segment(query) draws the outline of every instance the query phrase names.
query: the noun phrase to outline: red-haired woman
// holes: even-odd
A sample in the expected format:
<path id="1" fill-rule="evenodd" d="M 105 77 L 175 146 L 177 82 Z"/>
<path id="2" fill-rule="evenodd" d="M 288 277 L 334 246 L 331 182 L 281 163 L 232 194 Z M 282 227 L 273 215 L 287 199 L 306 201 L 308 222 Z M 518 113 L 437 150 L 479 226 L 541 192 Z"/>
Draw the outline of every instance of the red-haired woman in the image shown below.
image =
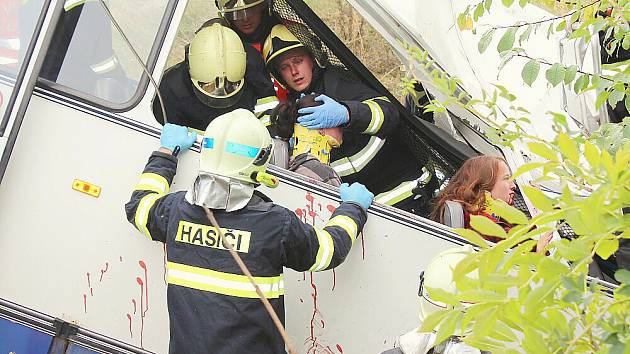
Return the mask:
<path id="1" fill-rule="evenodd" d="M 433 220 L 443 223 L 443 215 L 446 201 L 457 201 L 463 206 L 465 228 L 470 228 L 470 215 L 482 215 L 503 227 L 507 233 L 513 226 L 492 213 L 492 200 L 501 200 L 512 205 L 514 198 L 516 185 L 512 179 L 510 170 L 504 159 L 494 156 L 477 156 L 466 161 L 451 179 L 447 187 L 437 197 L 431 217 Z M 549 232 L 541 236 L 536 247 L 537 252 L 541 250 L 550 242 L 553 233 Z M 487 240 L 496 243 L 502 239 L 493 236 L 481 235 Z"/>

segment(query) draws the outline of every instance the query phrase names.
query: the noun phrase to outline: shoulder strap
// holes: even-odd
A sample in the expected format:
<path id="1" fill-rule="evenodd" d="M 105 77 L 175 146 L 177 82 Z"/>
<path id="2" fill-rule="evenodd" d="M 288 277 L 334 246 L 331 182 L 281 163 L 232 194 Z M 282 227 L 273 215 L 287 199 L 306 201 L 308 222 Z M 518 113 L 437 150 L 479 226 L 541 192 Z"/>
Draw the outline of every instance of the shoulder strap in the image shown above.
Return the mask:
<path id="1" fill-rule="evenodd" d="M 453 228 L 464 228 L 464 213 L 462 205 L 458 202 L 454 201 L 446 201 L 445 203 L 443 215 L 444 224 Z"/>

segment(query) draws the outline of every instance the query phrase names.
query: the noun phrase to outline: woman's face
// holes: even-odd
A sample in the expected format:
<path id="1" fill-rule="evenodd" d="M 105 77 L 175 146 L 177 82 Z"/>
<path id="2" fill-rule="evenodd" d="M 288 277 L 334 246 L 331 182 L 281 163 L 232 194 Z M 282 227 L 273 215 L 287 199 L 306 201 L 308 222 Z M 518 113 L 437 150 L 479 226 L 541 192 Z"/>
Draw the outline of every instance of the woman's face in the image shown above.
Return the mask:
<path id="1" fill-rule="evenodd" d="M 511 177 L 511 173 L 508 167 L 504 162 L 500 162 L 498 172 L 498 177 L 491 191 L 491 195 L 494 199 L 498 199 L 502 200 L 511 205 L 513 204 L 515 185 Z"/>

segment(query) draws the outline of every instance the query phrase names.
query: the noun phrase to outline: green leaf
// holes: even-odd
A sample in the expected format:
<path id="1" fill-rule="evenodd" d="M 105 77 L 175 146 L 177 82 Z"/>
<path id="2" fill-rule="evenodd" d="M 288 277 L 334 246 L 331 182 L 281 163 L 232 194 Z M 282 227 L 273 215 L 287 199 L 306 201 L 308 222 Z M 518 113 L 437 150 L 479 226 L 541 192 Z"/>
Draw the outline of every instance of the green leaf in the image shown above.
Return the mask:
<path id="1" fill-rule="evenodd" d="M 558 160 L 557 154 L 546 144 L 538 142 L 531 142 L 527 144 L 530 151 L 539 156 L 544 158 L 548 160 L 557 162 Z"/>
<path id="2" fill-rule="evenodd" d="M 568 85 L 575 79 L 577 73 L 578 67 L 575 65 L 573 65 L 566 68 L 566 70 L 564 78 L 564 82 L 567 86 Z"/>
<path id="3" fill-rule="evenodd" d="M 531 186 L 523 185 L 521 189 L 533 204 L 539 209 L 546 212 L 553 211 L 553 203 L 543 192 L 538 189 Z"/>
<path id="4" fill-rule="evenodd" d="M 454 312 L 459 312 L 456 310 L 439 310 L 433 313 L 432 313 L 423 320 L 420 330 L 422 332 L 431 332 L 436 329 L 438 325 L 445 317 Z"/>
<path id="5" fill-rule="evenodd" d="M 492 3 L 492 0 L 485 0 L 484 2 L 484 6 L 487 12 L 488 11 L 489 11 L 491 7 Z"/>
<path id="6" fill-rule="evenodd" d="M 478 20 L 482 15 L 483 17 L 484 9 L 483 3 L 479 3 L 475 8 L 474 12 L 473 13 L 473 17 L 474 21 L 478 21 Z"/>
<path id="7" fill-rule="evenodd" d="M 615 252 L 616 252 L 619 247 L 619 241 L 616 239 L 604 239 L 599 242 L 598 248 L 597 246 L 596 250 L 596 253 L 603 259 L 607 259 Z"/>
<path id="8" fill-rule="evenodd" d="M 497 317 L 497 309 L 495 306 L 494 308 L 490 308 L 483 312 L 479 314 L 473 326 L 473 331 L 476 336 L 485 337 L 489 335 L 495 324 Z"/>
<path id="9" fill-rule="evenodd" d="M 543 338 L 538 332 L 533 329 L 529 328 L 525 328 L 525 335 L 522 341 L 522 346 L 526 353 L 530 353 L 545 354 L 550 353 L 548 345 Z"/>
<path id="10" fill-rule="evenodd" d="M 630 95 L 626 95 L 624 102 L 625 107 L 628 112 L 630 112 Z"/>
<path id="11" fill-rule="evenodd" d="M 555 29 L 556 33 L 557 32 L 564 30 L 566 27 L 566 22 L 567 21 L 563 20 L 559 22 Z"/>
<path id="12" fill-rule="evenodd" d="M 548 69 L 547 69 L 545 74 L 548 81 L 554 87 L 558 85 L 559 83 L 563 81 L 566 71 L 566 70 L 563 65 L 559 64 L 560 63 L 555 63 Z"/>
<path id="13" fill-rule="evenodd" d="M 600 163 L 600 153 L 597 147 L 587 140 L 584 144 L 584 154 L 591 167 L 594 168 L 598 167 Z"/>
<path id="14" fill-rule="evenodd" d="M 561 133 L 557 135 L 558 141 L 558 145 L 563 156 L 564 156 L 574 163 L 577 164 L 579 160 L 579 153 L 577 145 L 574 140 L 571 139 L 566 133 Z"/>
<path id="15" fill-rule="evenodd" d="M 502 4 L 506 7 L 509 7 L 513 4 L 514 0 L 502 0 Z"/>
<path id="16" fill-rule="evenodd" d="M 489 247 L 487 242 L 483 237 L 473 230 L 459 228 L 454 230 L 456 233 L 468 241 L 475 245 L 479 246 L 483 248 L 487 248 Z"/>
<path id="17" fill-rule="evenodd" d="M 540 67 L 540 63 L 536 59 L 532 59 L 527 63 L 526 63 L 522 70 L 521 77 L 522 75 L 523 80 L 527 85 L 531 87 L 533 83 L 536 79 L 538 75 Z"/>
<path id="18" fill-rule="evenodd" d="M 495 30 L 493 29 L 490 30 L 486 31 L 482 36 L 478 44 L 478 49 L 479 53 L 484 53 L 485 51 L 488 47 L 492 39 Z"/>
<path id="19" fill-rule="evenodd" d="M 519 224 L 526 224 L 529 220 L 525 214 L 519 210 L 501 200 L 494 200 L 492 207 L 494 212 L 500 217 L 504 219 L 509 223 L 514 225 Z"/>
<path id="20" fill-rule="evenodd" d="M 608 103 L 613 109 L 617 106 L 618 102 L 622 100 L 624 98 L 625 94 L 625 90 L 621 89 L 621 90 L 614 89 L 611 93 L 608 98 Z"/>
<path id="21" fill-rule="evenodd" d="M 497 46 L 497 50 L 499 53 L 512 49 L 515 39 L 515 35 L 517 31 L 518 27 L 509 27 L 503 35 L 499 42 Z"/>
<path id="22" fill-rule="evenodd" d="M 484 216 L 476 215 L 470 215 L 470 226 L 481 234 L 489 236 L 493 236 L 503 238 L 507 237 L 505 230 L 500 226 L 488 218 Z"/>
<path id="23" fill-rule="evenodd" d="M 607 100 L 611 93 L 608 91 L 601 91 L 597 96 L 595 104 L 597 109 L 601 108 L 604 103 Z"/>
<path id="24" fill-rule="evenodd" d="M 586 75 L 581 75 L 576 81 L 574 85 L 574 92 L 577 94 L 581 92 L 583 90 L 588 86 L 590 80 L 589 75 L 584 74 Z"/>
<path id="25" fill-rule="evenodd" d="M 630 284 L 630 271 L 625 269 L 620 269 L 615 272 L 615 276 L 614 274 L 616 280 L 623 284 Z"/>
<path id="26" fill-rule="evenodd" d="M 445 340 L 452 335 L 455 334 L 455 330 L 457 326 L 457 324 L 461 318 L 461 313 L 457 312 L 453 312 L 446 316 L 446 317 L 439 326 L 436 337 L 436 343 L 440 343 Z"/>
<path id="27" fill-rule="evenodd" d="M 560 255 L 565 258 L 569 261 L 579 261 L 585 258 L 590 256 L 590 250 L 584 245 L 580 243 L 574 242 L 569 242 L 564 239 L 559 242 L 554 243 L 554 245 L 557 249 Z"/>
<path id="28" fill-rule="evenodd" d="M 531 26 L 527 26 L 527 28 L 519 37 L 519 45 L 522 45 L 522 42 L 527 41 L 529 38 L 531 34 L 534 27 L 534 26 L 529 25 Z"/>

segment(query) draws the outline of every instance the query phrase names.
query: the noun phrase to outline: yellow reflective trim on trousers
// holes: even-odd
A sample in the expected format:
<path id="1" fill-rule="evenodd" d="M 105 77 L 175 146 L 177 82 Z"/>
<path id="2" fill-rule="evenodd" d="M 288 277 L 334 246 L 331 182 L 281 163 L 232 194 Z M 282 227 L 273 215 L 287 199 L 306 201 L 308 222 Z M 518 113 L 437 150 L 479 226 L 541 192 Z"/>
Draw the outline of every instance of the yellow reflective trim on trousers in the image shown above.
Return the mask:
<path id="1" fill-rule="evenodd" d="M 86 0 L 66 0 L 64 4 L 64 9 L 65 11 L 69 11 L 75 7 L 80 5 L 86 2 Z"/>
<path id="2" fill-rule="evenodd" d="M 358 231 L 358 227 L 355 221 L 351 218 L 347 216 L 343 215 L 337 215 L 329 220 L 324 227 L 325 228 L 331 226 L 336 226 L 340 227 L 347 233 L 350 238 L 352 245 L 357 237 Z"/>
<path id="3" fill-rule="evenodd" d="M 267 97 L 261 98 L 257 100 L 254 109 L 254 113 L 258 113 L 273 109 L 274 108 L 279 104 L 279 102 L 276 96 L 269 96 Z"/>
<path id="4" fill-rule="evenodd" d="M 331 235 L 327 231 L 314 228 L 319 242 L 319 246 L 315 262 L 309 271 L 320 271 L 325 269 L 329 266 L 333 256 L 334 252 L 334 244 Z"/>
<path id="5" fill-rule="evenodd" d="M 371 111 L 371 120 L 369 124 L 364 133 L 369 134 L 375 134 L 379 131 L 381 127 L 384 122 L 384 115 L 382 110 L 379 104 L 371 100 L 363 101 L 363 103 L 367 104 Z"/>
<path id="6" fill-rule="evenodd" d="M 133 189 L 137 191 L 146 190 L 151 191 L 160 194 L 167 194 L 170 188 L 168 181 L 162 176 L 158 174 L 152 173 L 142 173 L 139 181 Z"/>
<path id="7" fill-rule="evenodd" d="M 339 175 L 341 177 L 347 176 L 357 172 L 361 171 L 380 150 L 385 143 L 385 139 L 382 139 L 376 136 L 371 136 L 365 147 L 355 154 L 349 157 L 345 157 L 341 159 L 334 161 L 330 165 Z"/>
<path id="8" fill-rule="evenodd" d="M 168 262 L 167 267 L 168 271 L 167 278 L 168 283 L 198 290 L 211 292 L 224 295 L 245 298 L 258 298 L 255 288 L 249 281 L 247 277 L 243 275 L 228 273 L 172 262 Z M 265 277 L 253 277 L 255 282 L 263 293 L 268 298 L 277 298 L 284 295 L 284 276 L 281 274 L 277 276 Z"/>
<path id="9" fill-rule="evenodd" d="M 155 203 L 162 195 L 156 194 L 149 194 L 142 198 L 139 203 L 135 214 L 134 221 L 137 229 L 145 235 L 151 239 L 153 239 L 148 229 L 147 224 L 149 213 L 151 208 Z"/>
<path id="10" fill-rule="evenodd" d="M 114 70 L 118 62 L 115 55 L 112 56 L 100 62 L 90 66 L 90 67 L 94 73 L 100 74 L 108 72 Z"/>
<path id="11" fill-rule="evenodd" d="M 381 193 L 374 198 L 374 201 L 382 204 L 389 205 L 393 205 L 399 202 L 412 196 L 413 195 L 412 191 L 416 186 L 418 184 L 416 180 L 411 181 L 407 181 L 402 183 L 393 189 L 389 191 Z"/>

